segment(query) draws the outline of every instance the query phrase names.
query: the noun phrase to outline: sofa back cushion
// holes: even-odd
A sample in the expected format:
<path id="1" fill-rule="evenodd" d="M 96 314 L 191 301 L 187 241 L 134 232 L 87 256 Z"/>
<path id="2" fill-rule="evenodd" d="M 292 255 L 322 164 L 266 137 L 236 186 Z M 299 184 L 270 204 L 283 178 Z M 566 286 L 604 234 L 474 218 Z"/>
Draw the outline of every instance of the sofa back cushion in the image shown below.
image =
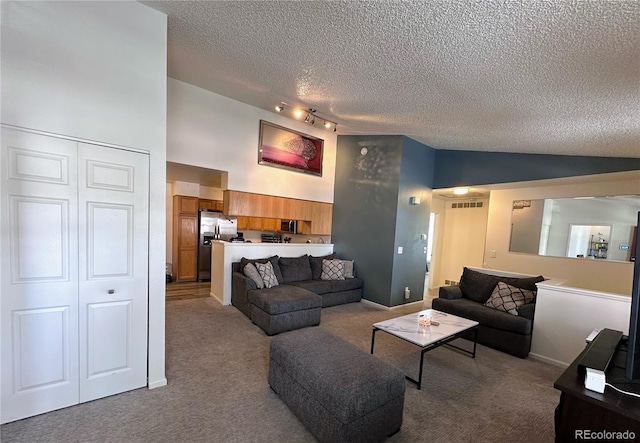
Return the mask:
<path id="1" fill-rule="evenodd" d="M 459 286 L 464 297 L 483 304 L 490 298 L 498 282 L 503 282 L 514 287 L 531 291 L 537 291 L 536 283 L 544 280 L 544 276 L 526 277 L 519 278 L 517 277 L 500 277 L 472 270 L 464 267 Z"/>
<path id="2" fill-rule="evenodd" d="M 459 285 L 461 291 L 464 297 L 483 304 L 488 300 L 497 284 L 500 279 L 496 276 L 487 274 L 472 270 L 465 267 L 462 274 Z"/>
<path id="3" fill-rule="evenodd" d="M 279 260 L 279 266 L 282 273 L 283 283 L 308 280 L 312 280 L 312 272 L 308 255 L 304 255 L 296 258 L 287 258 L 281 257 Z"/>

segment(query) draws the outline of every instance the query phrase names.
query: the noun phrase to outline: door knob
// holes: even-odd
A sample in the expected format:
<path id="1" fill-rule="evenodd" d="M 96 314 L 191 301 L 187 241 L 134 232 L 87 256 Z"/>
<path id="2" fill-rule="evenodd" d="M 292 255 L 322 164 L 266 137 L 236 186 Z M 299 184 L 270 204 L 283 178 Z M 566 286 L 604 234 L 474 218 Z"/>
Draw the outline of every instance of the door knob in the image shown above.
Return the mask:
<path id="1" fill-rule="evenodd" d="M 115 290 L 113 289 L 109 289 L 108 292 L 108 294 L 114 294 L 115 292 Z"/>

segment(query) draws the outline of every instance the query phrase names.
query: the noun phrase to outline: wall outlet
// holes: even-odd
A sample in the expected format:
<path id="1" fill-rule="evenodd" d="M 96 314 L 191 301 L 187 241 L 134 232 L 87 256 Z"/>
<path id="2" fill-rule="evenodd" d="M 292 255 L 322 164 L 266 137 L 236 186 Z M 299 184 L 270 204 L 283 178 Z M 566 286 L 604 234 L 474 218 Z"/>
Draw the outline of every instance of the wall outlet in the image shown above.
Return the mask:
<path id="1" fill-rule="evenodd" d="M 409 299 L 410 297 L 410 291 L 409 287 L 405 287 L 404 292 L 404 297 L 405 299 Z"/>
<path id="2" fill-rule="evenodd" d="M 492 258 L 496 258 L 496 250 L 491 250 L 490 253 L 490 257 Z"/>

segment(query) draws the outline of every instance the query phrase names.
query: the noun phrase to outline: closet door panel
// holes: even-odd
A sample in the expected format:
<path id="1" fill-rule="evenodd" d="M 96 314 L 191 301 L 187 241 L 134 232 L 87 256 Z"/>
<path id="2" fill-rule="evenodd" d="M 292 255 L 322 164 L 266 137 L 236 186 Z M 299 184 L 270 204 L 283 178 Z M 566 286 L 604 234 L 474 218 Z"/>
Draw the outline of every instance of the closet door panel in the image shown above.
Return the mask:
<path id="1" fill-rule="evenodd" d="M 146 385 L 147 363 L 148 251 L 148 155 L 86 144 L 79 144 L 79 205 L 81 209 L 79 216 L 80 296 L 80 401 L 87 401 L 141 387 Z"/>
<path id="2" fill-rule="evenodd" d="M 2 234 L 0 238 L 1 305 L 2 327 L 1 333 L 2 395 L 2 419 L 4 423 L 75 404 L 79 402 L 78 367 L 78 277 L 77 236 L 74 231 L 77 218 L 76 142 L 1 128 L 2 147 L 0 162 L 3 166 L 1 188 Z"/>

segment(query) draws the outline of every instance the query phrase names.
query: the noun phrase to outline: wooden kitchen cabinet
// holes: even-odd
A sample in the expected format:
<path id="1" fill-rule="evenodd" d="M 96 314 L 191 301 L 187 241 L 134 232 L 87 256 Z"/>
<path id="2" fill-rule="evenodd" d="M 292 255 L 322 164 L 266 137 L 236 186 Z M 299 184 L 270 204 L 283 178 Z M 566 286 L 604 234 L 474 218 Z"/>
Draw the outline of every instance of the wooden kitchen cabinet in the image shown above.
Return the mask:
<path id="1" fill-rule="evenodd" d="M 262 218 L 258 217 L 249 217 L 247 229 L 261 231 L 262 229 Z"/>
<path id="2" fill-rule="evenodd" d="M 279 231 L 280 229 L 280 221 L 279 219 L 269 218 L 263 218 L 262 221 L 262 230 L 265 231 Z"/>
<path id="3" fill-rule="evenodd" d="M 174 280 L 178 282 L 193 281 L 197 280 L 197 237 L 198 233 L 197 218 L 199 203 L 197 197 L 177 196 L 173 196 L 173 225 L 172 248 L 172 263 Z"/>
<path id="4" fill-rule="evenodd" d="M 243 216 L 237 216 L 237 231 L 249 229 L 248 228 L 249 222 L 249 217 Z"/>
<path id="5" fill-rule="evenodd" d="M 218 211 L 222 211 L 223 209 L 223 202 L 224 201 L 220 200 L 199 199 L 198 204 L 199 209 L 213 210 Z"/>
<path id="6" fill-rule="evenodd" d="M 332 219 L 332 204 L 328 203 L 249 193 L 227 190 L 224 194 L 224 214 L 238 217 L 238 229 L 244 229 L 274 231 L 279 230 L 281 220 L 298 220 L 302 229 L 300 233 L 318 235 L 331 235 Z M 241 222 L 240 217 L 246 217 L 246 228 Z"/>
<path id="7" fill-rule="evenodd" d="M 330 235 L 332 226 L 332 206 L 334 205 L 328 203 L 314 202 L 312 207 L 311 230 L 311 234 L 320 235 Z"/>
<path id="8" fill-rule="evenodd" d="M 174 215 L 179 214 L 197 215 L 198 209 L 198 197 L 178 196 L 173 196 Z"/>

